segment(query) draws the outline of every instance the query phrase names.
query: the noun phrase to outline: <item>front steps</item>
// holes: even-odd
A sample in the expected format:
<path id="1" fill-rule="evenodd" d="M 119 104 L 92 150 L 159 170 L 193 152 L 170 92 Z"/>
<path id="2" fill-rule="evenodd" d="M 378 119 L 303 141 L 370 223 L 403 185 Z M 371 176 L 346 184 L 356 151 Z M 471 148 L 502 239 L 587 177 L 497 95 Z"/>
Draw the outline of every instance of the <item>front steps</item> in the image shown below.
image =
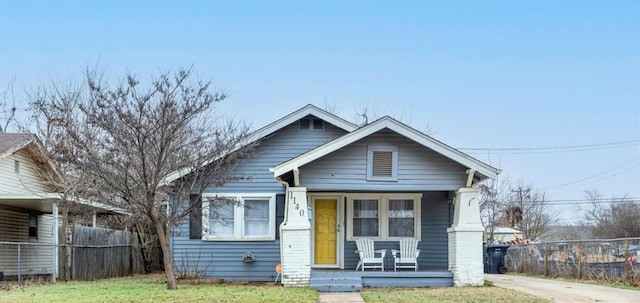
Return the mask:
<path id="1" fill-rule="evenodd" d="M 442 287 L 453 286 L 453 274 L 448 271 L 387 271 L 383 272 L 377 271 L 370 271 L 324 270 L 314 269 L 311 273 L 310 287 L 325 292 L 345 292 L 358 291 L 365 287 L 383 288 L 386 287 Z"/>

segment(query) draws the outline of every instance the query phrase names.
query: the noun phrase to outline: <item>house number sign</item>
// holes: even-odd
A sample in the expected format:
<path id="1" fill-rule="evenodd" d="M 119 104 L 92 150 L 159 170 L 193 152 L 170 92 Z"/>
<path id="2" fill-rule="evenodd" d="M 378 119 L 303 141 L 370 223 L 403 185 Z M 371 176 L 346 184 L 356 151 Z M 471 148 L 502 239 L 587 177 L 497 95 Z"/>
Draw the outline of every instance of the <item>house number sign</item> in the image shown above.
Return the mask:
<path id="1" fill-rule="evenodd" d="M 305 215 L 305 210 L 299 206 L 301 205 L 296 201 L 296 197 L 290 193 L 289 192 L 290 199 L 292 202 L 294 206 L 294 209 L 297 210 L 300 217 L 304 217 Z"/>

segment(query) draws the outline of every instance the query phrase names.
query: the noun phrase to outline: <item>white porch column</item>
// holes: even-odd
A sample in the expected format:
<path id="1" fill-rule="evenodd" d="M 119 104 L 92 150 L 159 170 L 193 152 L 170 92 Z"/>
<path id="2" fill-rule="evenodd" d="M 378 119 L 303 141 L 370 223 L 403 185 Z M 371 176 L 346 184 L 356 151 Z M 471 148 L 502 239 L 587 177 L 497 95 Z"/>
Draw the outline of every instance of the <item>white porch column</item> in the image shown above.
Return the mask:
<path id="1" fill-rule="evenodd" d="M 52 245 L 53 243 L 52 250 L 53 248 L 52 257 L 52 282 L 56 282 L 56 278 L 58 277 L 58 262 L 59 258 L 58 254 L 59 250 L 59 236 L 58 231 L 59 227 L 58 214 L 58 209 L 57 204 L 52 202 Z"/>
<path id="2" fill-rule="evenodd" d="M 281 227 L 281 248 L 282 282 L 284 286 L 308 286 L 310 282 L 311 268 L 311 227 L 308 219 L 307 208 L 306 188 L 302 187 L 289 187 L 287 192 L 285 220 Z"/>
<path id="3" fill-rule="evenodd" d="M 456 191 L 453 225 L 447 229 L 448 235 L 448 256 L 449 270 L 454 274 L 454 286 L 480 286 L 484 284 L 483 260 L 482 243 L 484 229 L 480 220 L 478 190 L 473 188 L 462 188 Z"/>

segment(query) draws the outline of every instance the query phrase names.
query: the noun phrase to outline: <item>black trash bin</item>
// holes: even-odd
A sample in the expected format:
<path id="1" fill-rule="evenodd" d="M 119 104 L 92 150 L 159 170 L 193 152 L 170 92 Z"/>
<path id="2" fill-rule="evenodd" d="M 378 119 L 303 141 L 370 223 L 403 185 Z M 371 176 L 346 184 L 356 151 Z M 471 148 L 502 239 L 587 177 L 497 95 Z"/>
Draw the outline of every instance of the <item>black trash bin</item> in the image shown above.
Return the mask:
<path id="1" fill-rule="evenodd" d="M 493 244 L 487 246 L 486 250 L 485 261 L 485 273 L 498 274 L 503 274 L 507 272 L 504 260 L 505 254 L 510 245 L 502 244 Z"/>

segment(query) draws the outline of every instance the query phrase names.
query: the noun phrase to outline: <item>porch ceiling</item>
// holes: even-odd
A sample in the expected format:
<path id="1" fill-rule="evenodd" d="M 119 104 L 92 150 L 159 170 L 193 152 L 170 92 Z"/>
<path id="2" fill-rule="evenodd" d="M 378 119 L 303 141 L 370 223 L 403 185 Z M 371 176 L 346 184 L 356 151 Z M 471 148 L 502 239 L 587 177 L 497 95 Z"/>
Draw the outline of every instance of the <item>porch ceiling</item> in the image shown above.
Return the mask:
<path id="1" fill-rule="evenodd" d="M 36 211 L 44 213 L 52 213 L 53 209 L 53 199 L 40 197 L 35 195 L 23 196 L 18 196 L 12 195 L 12 196 L 0 194 L 0 205 Z"/>

